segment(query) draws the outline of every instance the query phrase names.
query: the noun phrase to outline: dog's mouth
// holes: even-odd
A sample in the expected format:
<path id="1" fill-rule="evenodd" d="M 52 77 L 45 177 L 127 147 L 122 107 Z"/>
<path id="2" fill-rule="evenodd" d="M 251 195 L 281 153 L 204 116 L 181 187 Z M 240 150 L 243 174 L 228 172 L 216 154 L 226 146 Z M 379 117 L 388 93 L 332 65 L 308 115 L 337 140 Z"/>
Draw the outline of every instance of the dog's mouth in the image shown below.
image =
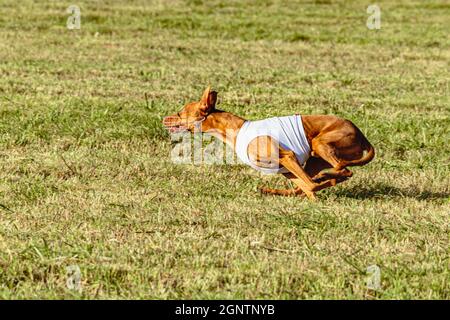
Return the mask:
<path id="1" fill-rule="evenodd" d="M 168 116 L 163 119 L 163 124 L 166 129 L 171 133 L 176 133 L 181 132 L 188 131 L 188 127 L 182 124 L 182 120 L 177 116 Z"/>

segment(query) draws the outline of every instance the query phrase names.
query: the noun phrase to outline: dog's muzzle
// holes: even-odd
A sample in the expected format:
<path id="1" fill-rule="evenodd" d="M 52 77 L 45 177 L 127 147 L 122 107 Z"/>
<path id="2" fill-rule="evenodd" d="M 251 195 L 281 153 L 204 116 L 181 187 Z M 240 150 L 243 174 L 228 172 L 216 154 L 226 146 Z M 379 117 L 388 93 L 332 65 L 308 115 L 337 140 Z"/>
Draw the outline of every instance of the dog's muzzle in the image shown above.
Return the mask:
<path id="1" fill-rule="evenodd" d="M 195 119 L 194 121 L 183 121 L 180 117 L 176 116 L 168 116 L 163 119 L 163 124 L 167 130 L 171 133 L 176 133 L 181 132 L 188 131 L 190 125 L 199 126 L 200 126 L 202 122 L 207 118 L 203 117 L 199 119 Z"/>
<path id="2" fill-rule="evenodd" d="M 164 117 L 163 122 L 164 127 L 171 133 L 176 133 L 185 131 L 189 130 L 187 126 L 183 124 L 182 120 L 177 116 L 166 116 L 168 117 Z"/>

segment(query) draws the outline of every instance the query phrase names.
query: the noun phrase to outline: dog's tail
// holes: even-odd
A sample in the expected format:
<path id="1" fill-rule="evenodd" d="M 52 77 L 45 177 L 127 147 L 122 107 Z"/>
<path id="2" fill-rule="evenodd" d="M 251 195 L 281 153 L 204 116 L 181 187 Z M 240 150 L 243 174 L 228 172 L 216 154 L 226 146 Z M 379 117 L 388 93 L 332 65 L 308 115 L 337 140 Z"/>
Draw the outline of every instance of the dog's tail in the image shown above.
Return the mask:
<path id="1" fill-rule="evenodd" d="M 352 160 L 348 160 L 344 161 L 345 166 L 362 166 L 368 163 L 374 158 L 375 154 L 375 149 L 365 137 L 361 132 L 361 136 L 363 140 L 362 142 L 364 150 L 364 154 L 363 155 L 360 159 Z"/>

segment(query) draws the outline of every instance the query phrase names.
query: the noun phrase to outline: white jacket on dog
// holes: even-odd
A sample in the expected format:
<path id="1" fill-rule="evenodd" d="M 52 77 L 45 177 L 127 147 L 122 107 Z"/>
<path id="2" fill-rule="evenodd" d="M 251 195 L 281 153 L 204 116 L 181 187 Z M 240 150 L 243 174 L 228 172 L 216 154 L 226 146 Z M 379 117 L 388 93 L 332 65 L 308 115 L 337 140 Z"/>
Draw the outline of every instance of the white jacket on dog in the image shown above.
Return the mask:
<path id="1" fill-rule="evenodd" d="M 269 136 L 273 139 L 278 142 L 283 149 L 289 150 L 294 152 L 299 163 L 302 165 L 306 162 L 310 155 L 311 150 L 304 131 L 302 120 L 300 115 L 277 117 L 255 121 L 246 121 L 240 129 L 237 136 L 235 150 L 238 157 L 241 161 L 257 170 L 268 174 L 288 172 L 285 168 L 281 167 L 273 168 L 263 168 L 256 165 L 249 159 L 247 150 L 250 142 L 256 138 L 262 136 Z M 278 149 L 275 154 L 271 154 L 278 157 Z"/>

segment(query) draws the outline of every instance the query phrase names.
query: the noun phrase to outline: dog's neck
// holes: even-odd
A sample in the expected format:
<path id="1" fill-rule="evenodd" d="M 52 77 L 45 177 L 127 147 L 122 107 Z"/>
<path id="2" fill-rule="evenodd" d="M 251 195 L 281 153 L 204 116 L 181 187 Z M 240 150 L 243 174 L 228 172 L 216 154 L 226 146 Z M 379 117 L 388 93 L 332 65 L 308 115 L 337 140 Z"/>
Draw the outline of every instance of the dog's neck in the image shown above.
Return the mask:
<path id="1" fill-rule="evenodd" d="M 234 149 L 235 147 L 237 135 L 239 130 L 246 120 L 230 113 L 222 111 L 217 110 L 209 114 L 203 122 L 202 125 L 202 132 L 207 132 L 218 138 L 222 141 L 226 143 Z"/>

